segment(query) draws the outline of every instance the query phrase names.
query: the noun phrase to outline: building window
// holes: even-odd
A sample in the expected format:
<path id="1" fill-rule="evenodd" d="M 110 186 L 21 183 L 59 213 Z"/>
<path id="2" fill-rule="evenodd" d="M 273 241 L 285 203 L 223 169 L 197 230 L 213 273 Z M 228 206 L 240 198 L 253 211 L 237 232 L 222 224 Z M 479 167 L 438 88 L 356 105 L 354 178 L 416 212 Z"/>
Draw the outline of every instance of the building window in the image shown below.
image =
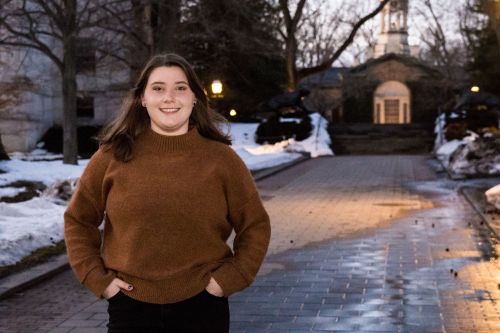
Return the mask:
<path id="1" fill-rule="evenodd" d="M 82 118 L 89 118 L 93 119 L 94 117 L 94 97 L 90 96 L 84 96 L 82 97 L 77 97 L 77 117 Z"/>
<path id="2" fill-rule="evenodd" d="M 380 103 L 377 103 L 376 106 L 376 116 L 375 123 L 380 124 L 381 122 L 380 116 L 381 114 L 381 107 Z"/>
<path id="3" fill-rule="evenodd" d="M 78 38 L 76 48 L 76 72 L 78 73 L 95 72 L 96 66 L 96 55 L 94 43 L 91 38 Z"/>

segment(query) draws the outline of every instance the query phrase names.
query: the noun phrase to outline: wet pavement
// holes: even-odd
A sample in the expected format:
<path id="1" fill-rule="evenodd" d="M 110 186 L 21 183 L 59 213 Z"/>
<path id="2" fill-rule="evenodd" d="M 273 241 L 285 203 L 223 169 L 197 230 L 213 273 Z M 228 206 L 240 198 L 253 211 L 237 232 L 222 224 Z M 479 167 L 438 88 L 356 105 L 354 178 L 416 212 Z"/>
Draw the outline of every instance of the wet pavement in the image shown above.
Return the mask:
<path id="1" fill-rule="evenodd" d="M 500 332 L 500 264 L 496 259 L 497 241 L 458 190 L 464 183 L 445 179 L 443 174 L 436 174 L 426 156 L 345 156 L 311 160 L 259 182 L 259 189 L 272 220 L 273 234 L 269 254 L 259 276 L 251 287 L 231 298 L 231 332 L 427 332 Z M 77 283 L 69 270 L 42 284 L 0 302 L 0 332 L 106 332 L 106 301 L 98 301 Z"/>

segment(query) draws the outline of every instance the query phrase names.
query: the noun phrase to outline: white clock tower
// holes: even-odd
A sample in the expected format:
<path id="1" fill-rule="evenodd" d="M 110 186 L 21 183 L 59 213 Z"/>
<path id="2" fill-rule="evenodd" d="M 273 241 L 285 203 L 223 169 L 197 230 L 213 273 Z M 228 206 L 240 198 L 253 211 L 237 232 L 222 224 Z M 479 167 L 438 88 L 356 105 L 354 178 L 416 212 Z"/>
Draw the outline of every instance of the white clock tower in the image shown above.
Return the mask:
<path id="1" fill-rule="evenodd" d="M 407 23 L 408 13 L 408 0 L 392 0 L 381 10 L 381 22 L 380 33 L 374 49 L 374 57 L 376 58 L 386 54 L 391 53 L 410 55 L 410 48 L 408 42 L 408 27 Z"/>

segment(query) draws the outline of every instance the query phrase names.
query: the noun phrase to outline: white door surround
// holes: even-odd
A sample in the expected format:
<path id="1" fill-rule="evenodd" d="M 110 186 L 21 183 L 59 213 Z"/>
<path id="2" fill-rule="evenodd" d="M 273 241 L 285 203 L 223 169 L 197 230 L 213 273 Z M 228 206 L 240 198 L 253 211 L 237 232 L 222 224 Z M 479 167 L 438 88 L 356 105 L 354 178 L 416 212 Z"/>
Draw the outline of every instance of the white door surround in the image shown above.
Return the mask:
<path id="1" fill-rule="evenodd" d="M 410 96 L 410 91 L 406 85 L 398 81 L 386 81 L 378 86 L 374 94 L 374 99 L 373 122 L 376 124 L 406 124 L 411 123 Z"/>

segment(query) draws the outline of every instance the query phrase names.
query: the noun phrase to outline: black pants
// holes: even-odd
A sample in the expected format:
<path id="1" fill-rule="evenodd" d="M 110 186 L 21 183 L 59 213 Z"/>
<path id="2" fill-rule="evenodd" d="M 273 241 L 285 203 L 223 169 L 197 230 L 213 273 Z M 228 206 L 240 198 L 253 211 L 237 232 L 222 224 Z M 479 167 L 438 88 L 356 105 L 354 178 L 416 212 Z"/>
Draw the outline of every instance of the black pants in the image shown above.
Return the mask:
<path id="1" fill-rule="evenodd" d="M 225 333 L 229 332 L 229 308 L 227 298 L 213 296 L 204 290 L 203 292 L 189 299 L 177 303 L 169 304 L 155 304 L 147 303 L 135 300 L 120 292 L 109 300 L 108 309 L 109 316 L 108 333 L 130 333 L 134 332 L 147 333 L 158 333 L 162 332 L 175 333 L 191 333 L 202 332 Z"/>

